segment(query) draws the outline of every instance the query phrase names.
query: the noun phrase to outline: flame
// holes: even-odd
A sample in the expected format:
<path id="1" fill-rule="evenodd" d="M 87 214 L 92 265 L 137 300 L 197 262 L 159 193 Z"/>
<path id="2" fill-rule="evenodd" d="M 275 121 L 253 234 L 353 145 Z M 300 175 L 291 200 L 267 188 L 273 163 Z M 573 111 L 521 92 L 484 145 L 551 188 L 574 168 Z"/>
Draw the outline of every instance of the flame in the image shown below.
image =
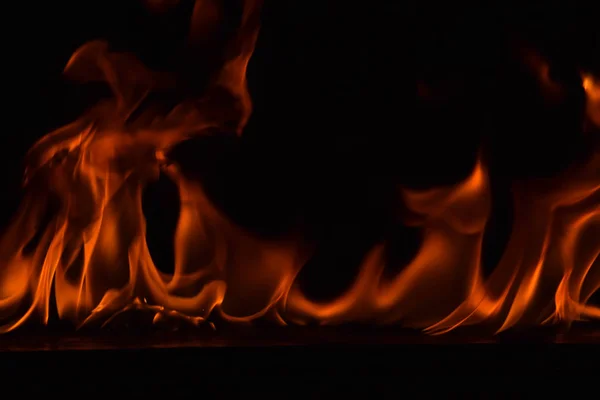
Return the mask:
<path id="1" fill-rule="evenodd" d="M 587 107 L 586 108 L 587 114 L 590 120 L 595 126 L 600 127 L 600 84 L 596 78 L 590 74 L 582 74 L 583 87 L 586 93 L 587 103 L 586 101 Z"/>
<path id="2" fill-rule="evenodd" d="M 177 84 L 171 75 L 150 71 L 130 54 L 114 53 L 104 41 L 89 42 L 74 53 L 64 73 L 76 79 L 107 81 L 114 98 L 99 104 L 77 120 L 41 138 L 27 154 L 26 197 L 18 214 L 0 242 L 0 332 L 12 331 L 35 317 L 48 324 L 53 304 L 59 316 L 81 326 L 98 321 L 106 323 L 124 311 L 141 308 L 155 313 L 154 322 L 176 316 L 198 326 L 214 313 L 231 322 L 247 322 L 266 316 L 281 324 L 336 324 L 353 321 L 405 324 L 437 335 L 461 326 L 484 323 L 499 332 L 519 324 L 564 323 L 600 317 L 600 308 L 589 304 L 590 296 L 600 288 L 600 152 L 596 151 L 587 161 L 554 178 L 514 183 L 513 190 L 515 214 L 512 234 L 504 253 L 491 275 L 486 277 L 481 259 L 483 242 L 491 210 L 490 176 L 483 156 L 479 157 L 467 179 L 454 185 L 425 190 L 401 188 L 399 200 L 419 218 L 411 223 L 422 230 L 422 245 L 411 262 L 393 276 L 385 273 L 387 242 L 380 243 L 368 253 L 354 281 L 342 296 L 325 303 L 311 300 L 295 281 L 310 255 L 300 237 L 264 240 L 234 224 L 209 200 L 200 183 L 185 176 L 169 158 L 169 149 L 188 138 L 217 130 L 242 133 L 251 112 L 251 100 L 246 84 L 246 70 L 258 36 L 261 0 L 245 0 L 239 27 L 224 48 L 222 61 L 201 99 L 183 102 L 165 116 L 143 110 L 143 102 L 151 91 Z M 174 239 L 174 273 L 165 275 L 156 268 L 146 241 L 146 224 L 142 209 L 142 189 L 161 174 L 169 178 L 179 189 L 180 213 Z M 219 1 L 197 0 L 192 17 L 191 42 L 208 41 L 221 9 Z M 598 86 L 589 75 L 582 80 L 588 97 L 588 116 L 597 122 Z M 531 57 L 543 85 L 551 86 L 546 63 Z M 154 9 L 172 6 L 177 2 L 148 1 Z"/>

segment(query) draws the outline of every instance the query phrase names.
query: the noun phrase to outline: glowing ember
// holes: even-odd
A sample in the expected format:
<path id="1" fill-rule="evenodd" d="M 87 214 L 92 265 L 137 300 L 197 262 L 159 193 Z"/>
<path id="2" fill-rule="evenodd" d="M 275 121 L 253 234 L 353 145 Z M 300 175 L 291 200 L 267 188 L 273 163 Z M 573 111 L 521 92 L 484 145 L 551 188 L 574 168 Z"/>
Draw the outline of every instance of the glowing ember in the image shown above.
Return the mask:
<path id="1" fill-rule="evenodd" d="M 93 321 L 106 321 L 125 311 L 142 309 L 156 314 L 155 322 L 163 318 L 181 318 L 197 326 L 215 311 L 229 321 L 249 321 L 265 316 L 280 324 L 315 322 L 333 324 L 356 321 L 398 322 L 433 333 L 443 333 L 460 326 L 484 322 L 501 331 L 520 323 L 532 324 L 600 318 L 600 308 L 587 303 L 600 286 L 600 152 L 556 178 L 514 183 L 515 223 L 509 244 L 491 276 L 484 278 L 481 263 L 482 244 L 492 202 L 485 158 L 480 156 L 469 178 L 457 185 L 421 191 L 402 189 L 400 201 L 418 216 L 423 240 L 416 257 L 394 277 L 384 275 L 386 242 L 373 248 L 351 286 L 339 299 L 319 304 L 305 295 L 294 280 L 311 255 L 300 236 L 274 241 L 261 240 L 232 223 L 207 198 L 200 183 L 187 179 L 169 158 L 169 148 L 191 137 L 216 130 L 242 132 L 252 110 L 246 83 L 246 69 L 258 35 L 261 0 L 246 0 L 240 25 L 225 51 L 224 61 L 201 100 L 183 103 L 164 116 L 142 112 L 136 118 L 131 117 L 151 90 L 172 84 L 171 77 L 150 71 L 130 55 L 113 53 L 104 42 L 91 42 L 77 50 L 64 70 L 67 75 L 82 80 L 103 80 L 109 83 L 115 98 L 98 105 L 76 121 L 45 136 L 30 149 L 26 174 L 27 196 L 15 220 L 0 242 L 0 332 L 12 331 L 38 315 L 47 324 L 53 300 L 59 316 L 80 326 Z M 175 236 L 174 274 L 168 275 L 157 270 L 148 249 L 141 194 L 146 183 L 166 174 L 179 188 L 180 214 Z M 219 12 L 216 2 L 197 1 L 193 14 L 191 36 L 201 41 L 209 16 Z M 588 97 L 588 117 L 600 127 L 598 85 L 587 75 L 582 81 Z M 546 63 L 533 58 L 543 84 L 552 87 Z M 52 198 L 58 201 L 58 210 L 47 225 L 42 224 Z M 147 2 L 156 10 L 176 2 Z"/>

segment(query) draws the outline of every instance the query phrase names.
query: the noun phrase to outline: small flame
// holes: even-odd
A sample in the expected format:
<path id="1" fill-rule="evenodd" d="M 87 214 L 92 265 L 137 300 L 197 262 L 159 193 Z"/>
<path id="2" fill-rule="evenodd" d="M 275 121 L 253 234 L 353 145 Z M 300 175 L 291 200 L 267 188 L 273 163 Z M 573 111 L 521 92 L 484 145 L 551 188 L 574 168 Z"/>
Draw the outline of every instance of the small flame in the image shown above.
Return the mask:
<path id="1" fill-rule="evenodd" d="M 590 101 L 595 102 L 600 101 L 600 84 L 595 80 L 593 76 L 589 75 L 583 75 L 583 87 L 587 94 Z"/>
<path id="2" fill-rule="evenodd" d="M 597 79 L 593 76 L 589 74 L 583 74 L 582 79 L 582 85 L 586 93 L 587 103 L 586 101 L 587 107 L 586 108 L 587 114 L 590 120 L 595 126 L 600 127 L 600 84 Z"/>

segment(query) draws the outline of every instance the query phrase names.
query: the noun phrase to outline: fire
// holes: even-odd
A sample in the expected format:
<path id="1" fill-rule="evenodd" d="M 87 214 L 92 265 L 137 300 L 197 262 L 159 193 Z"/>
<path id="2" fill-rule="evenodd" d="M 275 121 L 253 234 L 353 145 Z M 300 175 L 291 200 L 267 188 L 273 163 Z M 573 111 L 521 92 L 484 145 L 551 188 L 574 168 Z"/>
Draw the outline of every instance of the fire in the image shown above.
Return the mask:
<path id="1" fill-rule="evenodd" d="M 421 228 L 422 245 L 410 263 L 392 277 L 386 275 L 386 241 L 371 249 L 353 283 L 339 298 L 324 303 L 311 300 L 296 283 L 296 277 L 311 255 L 301 237 L 291 235 L 278 241 L 262 239 L 232 223 L 207 197 L 201 183 L 186 177 L 169 157 L 169 149 L 191 137 L 217 131 L 243 132 L 252 108 L 246 84 L 246 70 L 258 36 L 261 0 L 245 0 L 240 25 L 225 49 L 222 62 L 201 99 L 184 102 L 164 116 L 143 109 L 143 101 L 152 90 L 175 84 L 171 76 L 150 71 L 131 55 L 112 52 L 107 44 L 96 40 L 76 50 L 64 71 L 68 76 L 81 80 L 101 80 L 109 83 L 114 98 L 97 105 L 79 119 L 43 137 L 30 149 L 25 177 L 27 195 L 18 214 L 0 242 L 0 332 L 9 332 L 36 318 L 48 324 L 53 306 L 61 319 L 72 320 L 77 326 L 108 321 L 126 310 L 143 309 L 155 313 L 155 322 L 165 318 L 180 318 L 198 326 L 215 313 L 232 322 L 247 322 L 263 317 L 281 324 L 337 324 L 355 321 L 404 324 L 436 335 L 462 326 L 483 323 L 499 332 L 519 324 L 564 323 L 600 317 L 600 307 L 589 304 L 590 297 L 600 288 L 600 152 L 596 149 L 588 160 L 556 177 L 513 184 L 515 215 L 512 235 L 501 259 L 490 276 L 484 277 L 481 254 L 491 209 L 490 175 L 482 152 L 469 176 L 458 184 L 426 190 L 401 188 L 398 200 L 419 217 L 409 223 Z M 142 189 L 161 174 L 169 178 L 179 189 L 180 213 L 174 240 L 174 273 L 163 274 L 155 266 L 146 241 L 146 224 L 142 209 Z M 220 9 L 217 1 L 196 1 L 190 32 L 194 41 L 205 40 Z M 588 99 L 588 117 L 598 124 L 598 86 L 589 75 L 582 80 Z M 542 84 L 550 85 L 547 66 L 539 61 Z M 151 1 L 148 5 L 158 10 L 176 3 Z"/>
<path id="2" fill-rule="evenodd" d="M 587 96 L 587 114 L 595 126 L 600 127 L 600 84 L 597 79 L 593 76 L 589 74 L 584 74 L 582 78 L 583 78 L 583 87 L 586 92 Z"/>

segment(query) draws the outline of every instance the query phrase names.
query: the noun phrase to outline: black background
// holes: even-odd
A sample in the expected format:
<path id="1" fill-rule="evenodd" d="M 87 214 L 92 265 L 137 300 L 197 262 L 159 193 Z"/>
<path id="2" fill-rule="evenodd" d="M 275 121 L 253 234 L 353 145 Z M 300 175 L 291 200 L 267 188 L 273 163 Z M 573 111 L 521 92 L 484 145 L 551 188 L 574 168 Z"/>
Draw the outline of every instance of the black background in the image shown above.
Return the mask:
<path id="1" fill-rule="evenodd" d="M 390 240 L 399 258 L 406 261 L 418 246 L 419 234 L 398 224 L 404 210 L 397 193 L 398 186 L 427 187 L 460 181 L 471 171 L 478 149 L 482 147 L 491 170 L 495 209 L 485 241 L 485 265 L 493 266 L 500 256 L 511 228 L 510 183 L 516 179 L 553 175 L 584 156 L 593 146 L 581 130 L 584 96 L 578 72 L 583 69 L 600 73 L 599 29 L 591 3 L 565 2 L 489 5 L 385 2 L 266 0 L 257 47 L 247 75 L 254 104 L 254 113 L 241 139 L 228 134 L 188 142 L 172 153 L 187 172 L 203 180 L 211 198 L 235 221 L 261 235 L 274 237 L 299 228 L 307 239 L 317 244 L 317 252 L 300 277 L 314 296 L 333 296 L 348 283 L 365 252 L 382 237 Z M 6 224 L 18 206 L 25 152 L 40 136 L 72 120 L 97 101 L 98 90 L 65 80 L 60 72 L 74 50 L 90 39 L 104 38 L 116 48 L 131 51 L 152 68 L 181 71 L 188 77 L 193 92 L 204 69 L 200 58 L 185 54 L 186 16 L 190 2 L 167 14 L 152 15 L 135 0 L 124 1 L 12 3 L 5 13 L 14 23 L 4 35 L 4 132 L 0 139 L 3 196 L 2 223 Z M 149 225 L 148 242 L 158 265 L 162 270 L 170 270 L 172 233 L 178 213 L 176 192 L 169 182 L 160 181 L 148 188 L 144 206 Z M 545 101 L 533 75 L 524 66 L 517 49 L 527 47 L 538 52 L 550 61 L 552 78 L 569 89 L 567 97 L 558 104 Z M 420 82 L 434 94 L 427 100 L 415 96 Z"/>

